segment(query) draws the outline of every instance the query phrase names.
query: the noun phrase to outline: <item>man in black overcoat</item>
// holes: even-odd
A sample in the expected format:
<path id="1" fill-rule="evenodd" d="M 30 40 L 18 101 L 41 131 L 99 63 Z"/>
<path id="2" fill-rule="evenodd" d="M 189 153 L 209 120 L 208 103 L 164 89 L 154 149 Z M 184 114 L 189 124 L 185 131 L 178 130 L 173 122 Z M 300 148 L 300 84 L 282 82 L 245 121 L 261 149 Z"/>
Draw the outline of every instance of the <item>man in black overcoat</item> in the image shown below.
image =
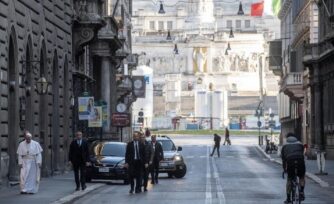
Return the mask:
<path id="1" fill-rule="evenodd" d="M 82 190 L 86 190 L 86 183 L 85 185 L 86 177 L 86 166 L 88 166 L 90 161 L 89 156 L 89 152 L 88 145 L 87 141 L 82 138 L 82 132 L 79 131 L 75 133 L 76 138 L 71 142 L 69 152 L 69 161 L 73 167 L 76 185 L 77 192 L 80 188 L 80 183 L 81 185 Z M 79 177 L 79 173 L 80 175 L 80 180 Z"/>
<path id="2" fill-rule="evenodd" d="M 129 180 L 131 187 L 130 191 L 129 192 L 131 195 L 135 189 L 135 193 L 141 193 L 141 187 L 142 175 L 143 165 L 149 166 L 147 165 L 149 164 L 145 164 L 145 159 L 146 157 L 145 152 L 145 148 L 144 144 L 140 141 L 140 135 L 141 133 L 137 131 L 133 133 L 133 141 L 129 142 L 127 145 L 125 159 L 125 167 L 127 167 L 128 168 Z M 136 187 L 135 184 L 134 179 L 135 181 L 136 179 Z"/>

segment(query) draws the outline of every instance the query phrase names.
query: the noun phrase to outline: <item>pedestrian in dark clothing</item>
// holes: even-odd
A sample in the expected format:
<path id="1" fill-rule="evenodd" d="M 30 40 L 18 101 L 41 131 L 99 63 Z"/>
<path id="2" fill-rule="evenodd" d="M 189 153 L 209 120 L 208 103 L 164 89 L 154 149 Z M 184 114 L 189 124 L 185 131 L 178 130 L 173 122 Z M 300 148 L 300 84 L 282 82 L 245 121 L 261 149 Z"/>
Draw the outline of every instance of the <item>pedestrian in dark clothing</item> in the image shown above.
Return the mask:
<path id="1" fill-rule="evenodd" d="M 88 166 L 90 161 L 89 156 L 88 144 L 82 137 L 82 132 L 78 131 L 75 135 L 76 135 L 76 139 L 71 142 L 69 152 L 69 160 L 73 167 L 76 185 L 76 190 L 80 190 L 80 182 L 81 184 L 82 191 L 86 189 L 86 183 L 85 185 L 86 179 L 86 166 Z M 79 172 L 80 174 L 80 180 L 79 177 Z"/>
<path id="2" fill-rule="evenodd" d="M 136 180 L 135 193 L 141 193 L 142 174 L 143 166 L 148 167 L 148 165 L 145 161 L 145 146 L 139 141 L 140 139 L 140 132 L 134 132 L 133 137 L 133 141 L 129 142 L 127 145 L 125 159 L 125 167 L 128 168 L 129 181 L 130 181 L 131 188 L 129 192 L 131 195 L 134 191 L 134 184 L 135 184 L 134 180 Z"/>
<path id="3" fill-rule="evenodd" d="M 215 142 L 213 150 L 210 156 L 212 157 L 215 152 L 216 148 L 217 149 L 218 157 L 220 157 L 220 147 L 221 137 L 217 134 L 215 132 L 214 137 L 214 144 Z"/>
<path id="4" fill-rule="evenodd" d="M 231 143 L 230 136 L 228 128 L 225 128 L 225 139 L 223 144 L 224 146 L 227 142 L 227 145 L 231 145 Z"/>
<path id="5" fill-rule="evenodd" d="M 144 189 L 144 192 L 147 192 L 147 188 L 149 173 L 149 166 L 144 164 L 148 164 L 151 157 L 151 146 L 150 144 L 146 139 L 145 135 L 141 134 L 140 139 L 143 144 L 144 144 L 145 150 L 145 161 L 143 166 L 142 164 L 143 172 L 143 180 L 142 184 Z"/>
<path id="6" fill-rule="evenodd" d="M 151 132 L 150 132 L 149 128 L 145 128 L 145 135 L 146 137 L 150 137 L 151 136 Z"/>
<path id="7" fill-rule="evenodd" d="M 150 163 L 151 179 L 151 184 L 158 184 L 159 167 L 160 161 L 162 161 L 164 159 L 164 155 L 162 145 L 158 142 L 156 141 L 156 137 L 154 134 L 151 138 L 151 155 L 149 165 Z"/>

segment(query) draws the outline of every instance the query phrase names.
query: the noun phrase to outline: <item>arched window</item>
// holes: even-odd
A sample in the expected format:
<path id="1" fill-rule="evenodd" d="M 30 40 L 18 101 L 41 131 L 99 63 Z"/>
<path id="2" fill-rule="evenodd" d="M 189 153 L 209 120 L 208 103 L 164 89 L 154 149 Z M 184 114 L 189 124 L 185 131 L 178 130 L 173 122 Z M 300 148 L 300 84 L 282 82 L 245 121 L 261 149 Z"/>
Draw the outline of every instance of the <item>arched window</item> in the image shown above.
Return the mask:
<path id="1" fill-rule="evenodd" d="M 34 127 L 33 114 L 34 110 L 33 105 L 33 93 L 32 88 L 34 84 L 34 77 L 33 79 L 32 74 L 33 64 L 30 62 L 33 60 L 32 57 L 33 56 L 31 46 L 31 40 L 29 37 L 28 42 L 26 48 L 25 58 L 26 62 L 23 71 L 23 81 L 25 85 L 26 89 L 25 98 L 26 96 L 25 114 L 26 112 L 25 125 L 25 129 L 26 129 L 34 135 L 34 130 L 33 125 Z"/>

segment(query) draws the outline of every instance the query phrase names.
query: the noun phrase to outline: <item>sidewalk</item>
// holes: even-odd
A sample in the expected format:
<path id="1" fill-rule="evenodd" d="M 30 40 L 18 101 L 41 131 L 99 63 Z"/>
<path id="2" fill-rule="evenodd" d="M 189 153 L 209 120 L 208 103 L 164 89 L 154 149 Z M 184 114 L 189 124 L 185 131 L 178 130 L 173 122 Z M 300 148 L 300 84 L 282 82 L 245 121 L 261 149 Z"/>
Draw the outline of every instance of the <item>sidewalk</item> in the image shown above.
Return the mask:
<path id="1" fill-rule="evenodd" d="M 317 160 L 305 160 L 306 168 L 306 176 L 317 183 L 322 187 L 329 187 L 333 188 L 334 186 L 334 160 L 326 160 L 325 167 L 325 172 L 329 173 L 327 174 L 329 175 L 317 175 L 318 171 L 319 172 L 317 164 Z M 265 153 L 265 147 L 264 145 L 262 146 L 257 146 L 258 148 L 270 161 L 282 164 L 281 158 L 280 157 L 276 152 L 272 154 L 269 154 Z"/>
<path id="2" fill-rule="evenodd" d="M 40 204 L 55 203 L 59 204 L 64 203 L 68 203 L 82 196 L 87 193 L 96 189 L 106 184 L 92 184 L 88 183 L 86 191 L 75 191 L 75 186 L 74 177 L 72 172 L 62 175 L 46 178 L 42 178 L 39 188 L 39 193 L 35 194 L 20 195 L 19 185 L 14 186 L 9 188 L 4 187 L 0 189 L 0 203 L 3 204 L 11 203 L 20 204 Z"/>

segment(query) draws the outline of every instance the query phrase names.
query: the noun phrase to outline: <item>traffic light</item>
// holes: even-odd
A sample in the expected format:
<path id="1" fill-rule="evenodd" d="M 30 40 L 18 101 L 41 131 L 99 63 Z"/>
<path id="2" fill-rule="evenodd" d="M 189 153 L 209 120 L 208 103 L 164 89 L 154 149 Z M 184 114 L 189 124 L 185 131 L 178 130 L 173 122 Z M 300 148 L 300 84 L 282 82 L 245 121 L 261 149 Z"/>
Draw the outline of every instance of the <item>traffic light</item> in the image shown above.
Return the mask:
<path id="1" fill-rule="evenodd" d="M 144 116 L 143 118 L 144 114 L 143 111 L 139 111 L 138 116 L 139 116 L 137 122 L 140 123 L 144 123 Z"/>

